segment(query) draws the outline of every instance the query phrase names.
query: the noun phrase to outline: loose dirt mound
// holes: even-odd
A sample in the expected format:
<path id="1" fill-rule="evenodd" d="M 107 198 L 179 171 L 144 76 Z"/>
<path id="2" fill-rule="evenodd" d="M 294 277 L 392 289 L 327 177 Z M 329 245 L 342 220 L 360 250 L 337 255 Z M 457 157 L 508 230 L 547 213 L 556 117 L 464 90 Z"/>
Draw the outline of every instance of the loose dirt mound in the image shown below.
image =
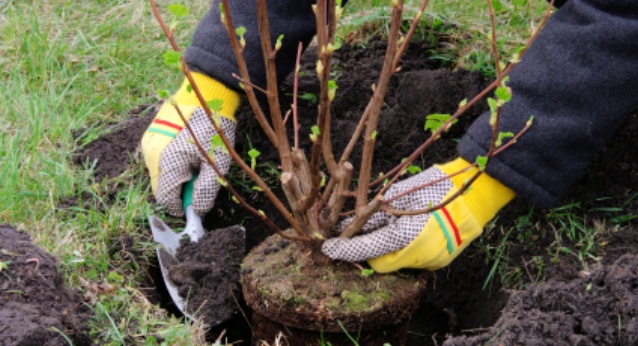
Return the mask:
<path id="1" fill-rule="evenodd" d="M 187 298 L 187 311 L 208 325 L 215 326 L 231 318 L 234 312 L 238 310 L 238 300 L 240 295 L 239 280 L 239 269 L 241 260 L 245 253 L 244 231 L 238 227 L 230 227 L 207 232 L 196 244 L 185 239 L 183 239 L 177 254 L 178 264 L 169 268 L 169 276 L 177 286 L 180 296 Z"/>
<path id="2" fill-rule="evenodd" d="M 562 247 L 583 248 L 578 239 L 557 238 L 558 230 L 544 223 L 550 212 L 533 210 L 523 201 L 514 201 L 499 214 L 499 229 L 487 232 L 447 268 L 430 274 L 424 300 L 411 322 L 408 345 L 474 344 L 494 338 L 504 344 L 610 344 L 630 344 L 634 342 L 638 323 L 634 318 L 638 305 L 635 299 L 635 257 L 628 256 L 614 264 L 624 253 L 638 254 L 637 220 L 638 208 L 638 189 L 637 137 L 638 116 L 633 114 L 578 183 L 562 201 L 561 205 L 577 202 L 573 212 L 584 220 L 585 226 L 594 228 L 599 220 L 619 217 L 614 225 L 602 225 L 598 241 L 602 246 L 593 254 L 600 257 L 598 261 L 585 260 L 593 267 L 601 266 L 586 277 L 579 276 L 584 263 L 572 254 L 550 255 L 548 250 Z M 392 80 L 383 110 L 375 155 L 378 174 L 396 164 L 428 135 L 422 130 L 426 114 L 454 112 L 461 100 L 477 94 L 487 83 L 479 74 L 460 70 L 451 72 L 427 59 L 428 44 L 415 44 L 410 47 L 403 62 L 404 68 Z M 336 59 L 340 76 L 337 81 L 339 88 L 333 109 L 335 146 L 342 146 L 347 140 L 371 93 L 370 87 L 376 80 L 385 47 L 384 42 L 372 42 L 367 48 L 344 47 L 337 52 Z M 258 167 L 279 195 L 275 156 L 244 103 L 238 112 L 237 150 L 244 153 L 253 147 L 261 151 Z M 241 224 L 247 229 L 247 248 L 251 248 L 271 234 L 260 221 L 243 211 L 222 190 L 215 208 L 206 218 L 205 227 L 212 229 Z M 424 168 L 456 156 L 455 143 L 475 117 L 487 108 L 483 103 L 476 106 L 417 162 Z M 493 267 L 495 249 L 505 245 L 509 252 L 501 260 L 520 270 L 515 283 L 519 291 L 500 290 L 499 275 L 484 288 Z M 242 172 L 231 168 L 230 180 L 244 185 L 243 194 L 282 227 L 287 225 L 262 194 L 254 191 Z M 111 150 L 111 154 L 124 151 L 133 152 L 142 135 L 139 129 L 145 127 L 153 117 L 133 115 L 122 129 L 127 136 L 130 147 Z M 309 128 L 315 121 L 315 105 L 308 101 L 300 101 L 302 147 L 307 145 Z M 228 329 L 232 340 L 250 340 L 250 332 L 236 334 L 249 328 L 241 316 L 219 327 Z M 317 93 L 318 87 L 311 78 L 301 80 L 300 93 Z M 313 75 L 315 57 L 309 52 L 304 57 L 306 64 L 302 69 Z M 104 164 L 126 168 L 126 160 L 109 160 L 109 153 L 105 150 Z M 109 148 L 114 143 L 100 137 L 91 146 Z M 501 228 L 516 230 L 504 245 Z M 620 205 L 623 210 L 611 212 L 605 207 Z M 119 170 L 104 167 L 104 172 L 115 172 Z M 359 162 L 355 151 L 352 162 Z M 284 100 L 285 109 L 291 102 Z"/>
<path id="3" fill-rule="evenodd" d="M 554 281 L 541 285 L 534 285 L 525 291 L 513 293 L 501 317 L 487 332 L 475 337 L 460 337 L 448 341 L 444 345 L 449 346 L 490 344 L 499 345 L 636 345 L 638 341 L 638 267 L 638 256 L 629 254 L 622 257 L 612 265 L 594 271 L 586 277 L 568 281 Z"/>
<path id="4" fill-rule="evenodd" d="M 67 345 L 69 340 L 75 345 L 92 345 L 91 341 L 86 333 L 87 329 L 85 324 L 90 316 L 90 310 L 84 306 L 80 295 L 64 286 L 64 279 L 57 270 L 55 258 L 35 246 L 26 234 L 18 231 L 8 225 L 0 225 L 0 345 Z"/>

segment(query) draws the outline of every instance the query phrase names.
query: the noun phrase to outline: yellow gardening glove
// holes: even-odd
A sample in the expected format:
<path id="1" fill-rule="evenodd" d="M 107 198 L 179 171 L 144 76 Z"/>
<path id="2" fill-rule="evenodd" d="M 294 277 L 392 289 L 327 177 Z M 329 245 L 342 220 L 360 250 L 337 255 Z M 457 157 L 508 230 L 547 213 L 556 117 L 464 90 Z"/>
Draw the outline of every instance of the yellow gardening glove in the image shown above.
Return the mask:
<path id="1" fill-rule="evenodd" d="M 166 208 L 167 212 L 175 216 L 182 216 L 182 185 L 191 179 L 194 172 L 200 172 L 194 183 L 192 203 L 194 211 L 200 215 L 204 215 L 213 207 L 215 198 L 220 187 L 215 172 L 195 145 L 191 135 L 175 108 L 170 102 L 166 102 L 162 107 L 142 138 L 141 145 L 143 156 L 151 178 L 152 189 L 158 203 Z M 192 72 L 195 82 L 206 101 L 217 99 L 221 100 L 222 104 L 220 112 L 221 118 L 220 126 L 233 145 L 236 125 L 234 115 L 240 101 L 240 95 L 222 84 L 203 74 Z M 194 91 L 189 89 L 189 82 L 185 80 L 173 99 L 194 132 L 197 139 L 208 153 L 212 147 L 211 139 L 217 133 L 205 112 L 201 107 Z M 214 151 L 215 162 L 223 175 L 229 170 L 231 158 L 219 148 Z"/>
<path id="2" fill-rule="evenodd" d="M 398 217 L 382 212 L 377 213 L 368 221 L 363 230 L 365 234 L 350 239 L 334 238 L 325 241 L 321 249 L 329 258 L 355 262 L 367 260 L 375 271 L 385 273 L 407 268 L 434 270 L 447 266 L 454 259 L 476 238 L 482 233 L 484 225 L 492 219 L 501 208 L 514 198 L 515 193 L 496 180 L 483 173 L 474 181 L 469 189 L 444 207 L 432 213 Z M 475 168 L 468 171 L 405 195 L 390 203 L 393 208 L 401 210 L 414 210 L 423 209 L 439 204 L 460 189 L 464 182 L 476 172 Z M 425 171 L 393 185 L 384 196 L 386 200 L 413 188 L 449 175 L 469 166 L 467 161 L 460 158 L 443 165 L 436 165 Z M 344 228 L 351 220 L 345 220 L 339 228 Z"/>

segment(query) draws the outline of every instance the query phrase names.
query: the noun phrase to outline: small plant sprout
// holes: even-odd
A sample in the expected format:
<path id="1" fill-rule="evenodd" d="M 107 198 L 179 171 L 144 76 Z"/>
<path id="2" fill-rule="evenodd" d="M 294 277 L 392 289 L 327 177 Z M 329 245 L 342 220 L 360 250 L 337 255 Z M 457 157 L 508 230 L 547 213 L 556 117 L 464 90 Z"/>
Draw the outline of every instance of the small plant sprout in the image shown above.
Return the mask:
<path id="1" fill-rule="evenodd" d="M 311 250 L 312 256 L 319 263 L 327 261 L 320 251 L 321 242 L 333 236 L 352 237 L 358 234 L 373 214 L 382 211 L 396 216 L 429 213 L 444 206 L 467 190 L 472 182 L 483 172 L 490 159 L 515 143 L 532 124 L 531 119 L 516 133 L 498 131 L 501 109 L 512 97 L 511 90 L 506 86 L 507 75 L 516 64 L 510 60 L 508 66 L 500 61 L 497 50 L 494 10 L 488 0 L 491 27 L 490 36 L 496 71 L 496 80 L 473 98 L 460 101 L 458 108 L 453 114 L 431 114 L 426 117 L 424 129 L 430 135 L 421 143 L 416 143 L 413 152 L 395 167 L 376 178 L 371 177 L 374 167 L 374 149 L 377 139 L 379 120 L 391 77 L 400 69 L 401 58 L 419 22 L 429 0 L 423 0 L 407 31 L 402 34 L 404 0 L 391 0 L 391 19 L 388 31 L 386 54 L 368 104 L 345 147 L 337 149 L 341 154 L 337 157 L 331 140 L 332 126 L 331 105 L 337 96 L 338 87 L 331 70 L 333 54 L 340 44 L 335 43 L 335 29 L 342 10 L 340 1 L 319 0 L 313 7 L 316 19 L 317 57 L 315 71 L 320 87 L 318 95 L 299 94 L 297 89 L 302 46 L 300 42 L 291 42 L 280 35 L 273 41 L 268 23 L 266 0 L 256 0 L 259 37 L 264 59 L 266 87 L 262 89 L 252 84 L 244 54 L 246 28 L 234 26 L 228 0 L 220 0 L 220 15 L 235 55 L 240 76 L 236 76 L 245 93 L 254 115 L 279 157 L 280 180 L 286 199 L 286 203 L 276 195 L 255 170 L 257 152 L 249 152 L 249 162 L 245 162 L 232 145 L 214 117 L 222 105 L 203 100 L 170 30 L 163 21 L 153 0 L 148 1 L 174 52 L 164 54 L 166 64 L 181 68 L 219 136 L 215 141 L 215 149 L 223 145 L 233 160 L 254 182 L 287 221 L 293 231 L 285 233 L 266 215 L 246 202 L 230 185 L 226 185 L 236 201 L 262 220 L 275 232 L 284 238 L 301 241 Z M 490 122 L 492 137 L 489 150 L 469 166 L 451 175 L 455 175 L 477 166 L 480 171 L 465 182 L 459 191 L 440 203 L 421 210 L 395 210 L 389 205 L 392 201 L 416 190 L 426 188 L 434 182 L 419 186 L 385 201 L 384 194 L 406 171 L 415 174 L 420 170 L 412 163 L 420 156 L 471 107 L 493 92 L 495 97 L 487 98 L 491 113 Z M 294 76 L 293 104 L 291 110 L 281 110 L 277 81 L 276 54 L 286 45 L 296 45 L 298 50 Z M 317 103 L 316 124 L 307 129 L 300 129 L 296 107 L 298 97 Z M 353 218 L 338 236 L 331 231 L 345 214 Z M 309 148 L 300 148 L 298 141 L 300 132 L 309 134 L 312 143 Z M 551 13 L 551 7 L 528 43 L 516 56 L 517 62 Z M 256 92 L 265 93 L 269 111 L 265 113 L 257 99 Z M 362 155 L 359 162 L 351 162 L 351 154 L 358 145 Z M 201 149 L 213 169 L 219 173 L 212 156 Z M 286 122 L 292 113 L 292 127 Z M 294 137 L 294 143 L 290 143 L 290 137 Z M 294 136 L 289 136 L 290 127 Z"/>
<path id="2" fill-rule="evenodd" d="M 4 270 L 8 269 L 9 264 L 13 263 L 11 262 L 13 261 L 0 261 L 0 272 L 4 271 Z"/>
<path id="3" fill-rule="evenodd" d="M 246 32 L 246 28 L 242 26 L 238 27 L 237 27 L 235 31 L 237 35 L 240 38 L 239 41 L 241 47 L 244 48 L 246 44 L 245 38 L 244 36 Z"/>
<path id="4" fill-rule="evenodd" d="M 256 166 L 257 159 L 260 155 L 261 154 L 257 149 L 253 148 L 248 152 L 251 162 L 251 168 L 254 170 Z"/>

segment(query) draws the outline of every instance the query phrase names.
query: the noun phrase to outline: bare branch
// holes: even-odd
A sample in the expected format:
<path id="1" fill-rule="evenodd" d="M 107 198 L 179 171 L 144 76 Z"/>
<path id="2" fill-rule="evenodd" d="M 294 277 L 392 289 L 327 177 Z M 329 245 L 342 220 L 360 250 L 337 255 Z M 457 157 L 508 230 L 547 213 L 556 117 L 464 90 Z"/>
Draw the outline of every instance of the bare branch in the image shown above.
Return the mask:
<path id="1" fill-rule="evenodd" d="M 250 105 L 257 120 L 260 125 L 275 148 L 279 147 L 278 139 L 273 129 L 268 122 L 260 106 L 253 89 L 253 85 L 250 81 L 250 77 L 246 63 L 246 62 L 243 56 L 243 48 L 237 39 L 228 2 L 228 0 L 221 0 L 222 2 L 224 20 L 223 23 L 226 29 L 235 55 L 239 70 L 241 74 L 243 82 L 243 87 Z"/>

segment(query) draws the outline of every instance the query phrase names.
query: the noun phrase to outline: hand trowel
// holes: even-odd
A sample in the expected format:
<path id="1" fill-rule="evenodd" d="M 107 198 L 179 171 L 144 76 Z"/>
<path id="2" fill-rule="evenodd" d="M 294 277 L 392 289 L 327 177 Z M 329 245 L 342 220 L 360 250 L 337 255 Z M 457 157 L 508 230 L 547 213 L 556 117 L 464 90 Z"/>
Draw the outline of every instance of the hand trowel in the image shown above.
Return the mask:
<path id="1" fill-rule="evenodd" d="M 157 255 L 162 275 L 167 289 L 176 307 L 189 319 L 195 320 L 194 316 L 190 314 L 186 311 L 186 301 L 184 297 L 180 296 L 177 286 L 171 279 L 169 273 L 169 269 L 178 263 L 176 255 L 180 245 L 180 240 L 184 237 L 189 237 L 192 242 L 197 242 L 205 233 L 200 216 L 196 214 L 192 207 L 192 198 L 194 181 L 196 177 L 195 175 L 190 181 L 184 184 L 182 193 L 183 205 L 186 217 L 186 225 L 183 231 L 179 233 L 175 232 L 158 217 L 153 215 L 149 216 L 149 222 L 152 232 L 154 240 L 161 245 L 157 249 Z"/>

